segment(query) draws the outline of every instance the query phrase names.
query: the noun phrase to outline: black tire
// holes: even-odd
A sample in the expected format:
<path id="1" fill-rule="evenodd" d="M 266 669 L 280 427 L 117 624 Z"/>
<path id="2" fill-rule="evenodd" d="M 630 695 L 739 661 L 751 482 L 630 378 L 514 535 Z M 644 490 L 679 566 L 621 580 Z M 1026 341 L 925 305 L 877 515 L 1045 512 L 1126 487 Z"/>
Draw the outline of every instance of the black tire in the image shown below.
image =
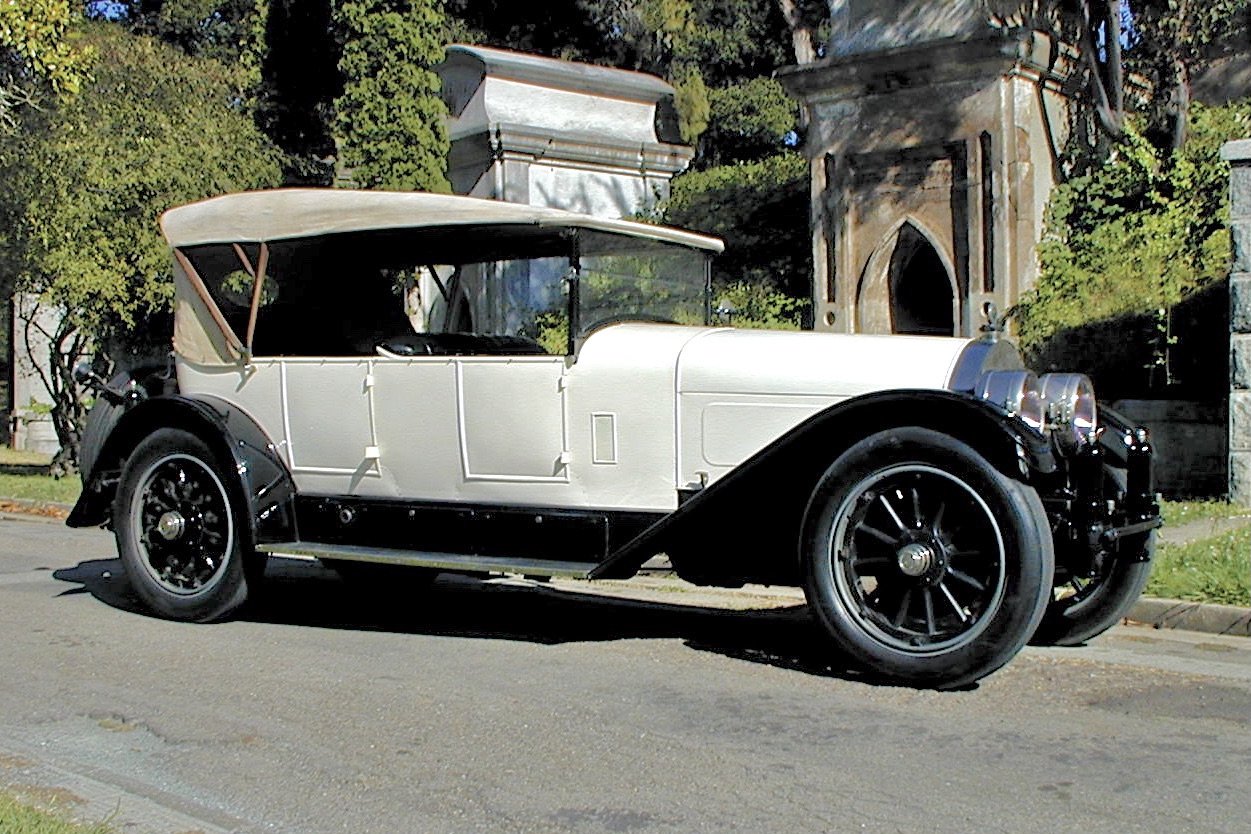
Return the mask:
<path id="1" fill-rule="evenodd" d="M 264 565 L 253 554 L 238 485 L 227 480 L 213 453 L 199 437 L 179 429 L 161 429 L 144 439 L 126 462 L 118 489 L 113 518 L 118 549 L 129 582 L 143 602 L 157 614 L 173 620 L 203 622 L 222 619 L 242 605 L 248 597 L 249 580 L 257 580 Z"/>
<path id="2" fill-rule="evenodd" d="M 1051 538 L 1041 500 L 1034 489 L 1002 474 L 969 446 L 946 435 L 916 426 L 872 434 L 846 451 L 826 471 L 816 486 L 806 511 L 801 542 L 804 589 L 810 607 L 833 642 L 875 675 L 907 685 L 942 688 L 961 687 L 989 674 L 1011 659 L 1035 632 L 1049 598 L 1054 562 Z"/>
<path id="3" fill-rule="evenodd" d="M 1112 546 L 1092 575 L 1078 576 L 1057 569 L 1056 584 L 1042 621 L 1031 642 L 1036 645 L 1069 646 L 1080 645 L 1112 627 L 1125 615 L 1141 594 L 1148 581 L 1156 544 L 1156 532 L 1152 530 L 1123 538 Z M 1104 467 L 1104 488 L 1123 495 L 1125 488 L 1125 476 L 1122 470 Z M 1066 564 L 1062 553 L 1057 556 L 1058 565 Z"/>

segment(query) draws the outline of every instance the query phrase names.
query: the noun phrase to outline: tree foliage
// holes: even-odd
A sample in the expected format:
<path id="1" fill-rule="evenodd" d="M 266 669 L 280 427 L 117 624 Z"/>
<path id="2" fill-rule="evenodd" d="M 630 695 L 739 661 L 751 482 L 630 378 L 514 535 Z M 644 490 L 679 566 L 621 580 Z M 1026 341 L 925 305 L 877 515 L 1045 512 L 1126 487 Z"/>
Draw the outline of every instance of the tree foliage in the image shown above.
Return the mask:
<path id="1" fill-rule="evenodd" d="M 56 93 L 75 93 L 81 84 L 84 64 L 91 59 L 89 53 L 71 42 L 69 32 L 76 15 L 74 7 L 68 0 L 0 0 L 0 129 L 12 130 L 21 106 L 35 101 L 39 85 L 45 85 Z"/>
<path id="2" fill-rule="evenodd" d="M 1094 72 L 1088 107 L 1123 106 L 1105 140 L 1100 140 L 1081 117 L 1062 166 L 1066 180 L 1052 192 L 1044 236 L 1038 248 L 1040 272 L 1036 288 L 1021 299 L 1018 315 L 1021 340 L 1039 366 L 1079 367 L 1122 394 L 1141 395 L 1179 386 L 1186 390 L 1224 386 L 1220 372 L 1205 375 L 1203 368 L 1223 367 L 1223 346 L 1191 360 L 1194 346 L 1204 341 L 1203 332 L 1186 332 L 1188 344 L 1178 343 L 1193 309 L 1211 315 L 1208 289 L 1223 280 L 1228 267 L 1228 166 L 1218 158 L 1221 143 L 1251 134 L 1251 101 L 1215 108 L 1191 103 L 1190 79 L 1240 40 L 1245 51 L 1249 0 L 1225 0 L 1202 4 L 1188 0 L 1084 0 L 1078 8 L 1102 7 L 1101 15 L 1085 15 L 1084 53 L 1096 55 L 1105 68 Z M 1121 74 L 1108 66 L 1121 58 L 1137 84 L 1121 100 L 1114 82 Z M 1102 48 L 1117 31 L 1123 32 L 1124 51 Z"/>
<path id="3" fill-rule="evenodd" d="M 96 16 L 125 19 L 136 33 L 150 35 L 180 48 L 189 55 L 212 58 L 225 62 L 237 61 L 252 47 L 252 22 L 265 4 L 264 0 L 154 0 L 107 0 L 103 2 L 88 3 L 89 11 Z"/>
<path id="4" fill-rule="evenodd" d="M 1040 274 L 1036 288 L 1022 299 L 1017 312 L 1022 345 L 1036 354 L 1052 352 L 1080 326 L 1125 315 L 1147 315 L 1157 322 L 1139 364 L 1148 371 L 1142 379 L 1152 386 L 1170 385 L 1169 354 L 1172 343 L 1169 311 L 1190 295 L 1226 277 L 1229 259 L 1228 165 L 1218 158 L 1222 142 L 1251 134 L 1251 105 L 1250 101 L 1214 109 L 1196 104 L 1190 110 L 1190 139 L 1181 149 L 1161 151 L 1146 138 L 1141 117 L 1126 122 L 1123 142 L 1116 146 L 1107 161 L 1057 186 L 1049 204 L 1045 234 L 1039 246 Z"/>
<path id="5" fill-rule="evenodd" d="M 445 122 L 446 110 L 439 97 L 440 81 L 431 68 L 443 59 L 443 18 L 436 0 L 342 0 L 337 17 L 345 39 L 339 67 L 346 84 L 342 96 L 336 100 L 335 130 L 344 167 L 351 170 L 353 182 L 362 187 L 407 190 L 450 191 L 445 175 L 449 148 Z"/>
<path id="6" fill-rule="evenodd" d="M 1245 50 L 1251 33 L 1251 0 L 1133 0 L 1129 49 L 1125 52 L 1128 68 L 1147 81 L 1149 93 L 1146 103 L 1146 135 L 1161 147 L 1180 148 L 1185 141 L 1193 78 L 1210 61 L 1238 48 Z"/>
<path id="7" fill-rule="evenodd" d="M 706 168 L 721 164 L 759 160 L 783 151 L 799 127 L 795 102 L 773 78 L 756 76 L 739 83 L 709 90 L 709 126 L 702 138 L 699 167 Z"/>
<path id="8" fill-rule="evenodd" d="M 0 145 L 0 178 L 10 187 L 0 201 L 0 272 L 17 277 L 17 290 L 39 295 L 43 302 L 66 310 L 63 333 L 51 334 L 61 347 L 48 374 L 57 377 L 52 391 L 59 394 L 53 417 L 62 446 L 76 459 L 81 397 L 69 373 L 86 343 L 69 341 L 67 334 L 94 339 L 96 349 L 115 355 L 132 346 L 134 337 L 164 338 L 168 333 L 152 333 L 143 325 L 168 307 L 172 289 L 169 257 L 157 227 L 157 215 L 171 206 L 229 191 L 274 185 L 279 179 L 278 155 L 239 106 L 235 71 L 211 59 L 196 59 L 150 38 L 133 36 L 114 23 L 94 23 L 82 35 L 98 56 L 80 93 L 54 109 L 28 115 L 16 134 Z"/>
<path id="9" fill-rule="evenodd" d="M 808 167 L 805 159 L 797 153 L 783 153 L 755 162 L 725 165 L 686 174 L 674 180 L 671 197 L 661 208 L 666 222 L 721 236 L 728 241 L 726 252 L 713 261 L 713 282 L 724 286 L 740 280 L 787 293 L 798 298 L 807 298 L 810 292 L 811 254 L 808 232 Z"/>

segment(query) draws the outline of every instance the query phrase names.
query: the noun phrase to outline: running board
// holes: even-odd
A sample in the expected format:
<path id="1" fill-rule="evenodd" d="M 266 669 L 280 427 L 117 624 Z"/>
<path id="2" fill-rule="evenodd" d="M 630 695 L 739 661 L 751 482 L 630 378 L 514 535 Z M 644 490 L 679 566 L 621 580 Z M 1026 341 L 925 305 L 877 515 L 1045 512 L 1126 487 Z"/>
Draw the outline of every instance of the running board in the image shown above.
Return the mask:
<path id="1" fill-rule="evenodd" d="M 311 557 L 418 567 L 447 571 L 512 573 L 533 576 L 566 577 L 587 580 L 597 564 L 586 562 L 556 561 L 526 558 L 487 556 L 367 547 L 309 542 L 285 542 L 258 545 L 257 550 L 275 554 L 286 554 Z"/>

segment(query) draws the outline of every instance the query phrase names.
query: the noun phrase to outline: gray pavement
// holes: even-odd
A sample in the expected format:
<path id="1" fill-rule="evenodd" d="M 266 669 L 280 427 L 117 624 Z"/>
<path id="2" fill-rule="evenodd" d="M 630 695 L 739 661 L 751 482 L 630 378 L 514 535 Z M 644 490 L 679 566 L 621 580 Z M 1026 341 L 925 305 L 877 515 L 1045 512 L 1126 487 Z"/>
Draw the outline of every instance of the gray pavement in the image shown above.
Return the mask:
<path id="1" fill-rule="evenodd" d="M 949 694 L 867 685 L 812 644 L 811 624 L 796 596 L 686 589 L 660 578 L 599 585 L 444 579 L 417 605 L 355 595 L 317 563 L 275 560 L 264 602 L 234 621 L 206 627 L 173 623 L 142 614 L 129 595 L 106 533 L 0 518 L 0 783 L 67 800 L 88 820 L 113 815 L 123 831 L 144 834 L 448 832 L 969 832 L 1242 832 L 1251 810 L 1245 775 L 1251 759 L 1251 640 L 1122 626 L 1080 649 L 1030 649 L 976 687 Z"/>

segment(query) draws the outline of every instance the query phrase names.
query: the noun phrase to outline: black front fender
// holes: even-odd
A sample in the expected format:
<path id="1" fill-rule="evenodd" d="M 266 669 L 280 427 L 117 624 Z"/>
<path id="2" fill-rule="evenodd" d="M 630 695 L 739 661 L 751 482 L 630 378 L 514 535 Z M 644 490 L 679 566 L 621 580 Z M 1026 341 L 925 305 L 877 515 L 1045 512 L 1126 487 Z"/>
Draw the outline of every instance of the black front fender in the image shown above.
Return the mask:
<path id="1" fill-rule="evenodd" d="M 99 526 L 110 521 L 115 493 L 122 468 L 141 440 L 160 428 L 177 428 L 193 433 L 205 441 L 216 456 L 226 475 L 237 474 L 236 486 L 247 505 L 253 542 L 260 543 L 295 539 L 294 483 L 275 446 L 252 418 L 238 408 L 215 397 L 160 396 L 144 400 L 125 411 L 114 410 L 103 413 L 97 423 L 100 435 L 90 468 L 84 472 L 84 490 L 66 522 L 69 527 Z"/>
<path id="2" fill-rule="evenodd" d="M 692 494 L 677 509 L 619 550 L 596 569 L 591 578 L 611 578 L 632 575 L 645 560 L 659 551 L 668 553 L 681 574 L 694 580 L 718 584 L 740 584 L 743 580 L 791 584 L 797 583 L 797 543 L 804 509 L 819 478 L 841 453 L 868 435 L 898 427 L 916 426 L 944 433 L 970 446 L 1005 475 L 1029 484 L 1058 469 L 1050 440 L 1015 417 L 985 401 L 967 394 L 925 389 L 896 389 L 848 399 L 809 418 L 706 488 Z"/>

